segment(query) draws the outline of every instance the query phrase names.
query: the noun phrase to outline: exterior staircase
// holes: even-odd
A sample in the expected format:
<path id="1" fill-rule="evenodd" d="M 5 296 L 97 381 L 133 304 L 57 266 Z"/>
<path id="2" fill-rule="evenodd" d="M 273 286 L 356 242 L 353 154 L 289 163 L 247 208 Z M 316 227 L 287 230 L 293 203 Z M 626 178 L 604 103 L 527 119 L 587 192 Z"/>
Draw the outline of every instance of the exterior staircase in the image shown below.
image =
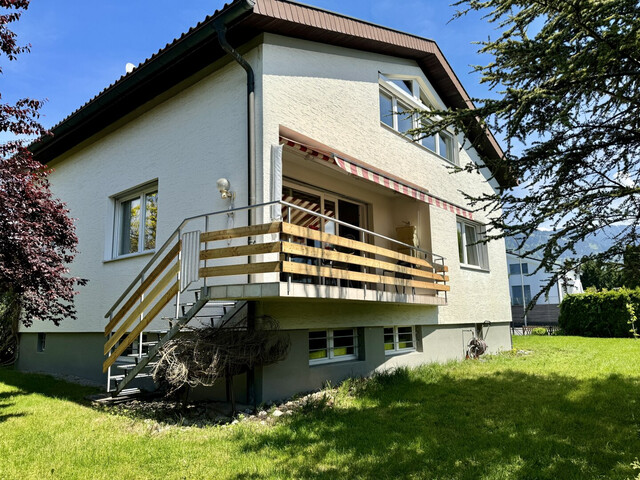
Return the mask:
<path id="1" fill-rule="evenodd" d="M 151 371 L 157 365 L 154 361 L 162 347 L 180 332 L 188 328 L 195 330 L 203 326 L 216 326 L 236 316 L 246 305 L 246 301 L 229 302 L 209 301 L 202 291 L 197 290 L 193 292 L 196 301 L 183 303 L 179 305 L 180 316 L 176 318 L 172 317 L 163 317 L 168 323 L 168 328 L 164 330 L 150 330 L 142 333 L 138 341 L 132 344 L 136 352 L 127 354 L 122 361 L 117 361 L 107 370 L 108 384 L 107 390 L 114 396 L 133 393 L 140 390 L 133 388 L 126 388 L 135 380 L 151 378 Z M 118 370 L 116 374 L 112 375 L 112 369 Z M 187 326 L 191 321 L 193 325 Z"/>

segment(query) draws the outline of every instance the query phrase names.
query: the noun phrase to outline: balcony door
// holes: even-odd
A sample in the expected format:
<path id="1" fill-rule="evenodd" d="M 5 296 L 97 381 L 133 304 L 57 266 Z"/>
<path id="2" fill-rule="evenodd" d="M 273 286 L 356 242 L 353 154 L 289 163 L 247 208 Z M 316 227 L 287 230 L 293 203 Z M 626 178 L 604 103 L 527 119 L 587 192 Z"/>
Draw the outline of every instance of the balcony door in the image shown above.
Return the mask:
<path id="1" fill-rule="evenodd" d="M 316 230 L 357 240 L 363 239 L 360 231 L 344 225 L 338 225 L 330 219 L 337 219 L 355 226 L 364 228 L 364 204 L 342 197 L 338 194 L 316 190 L 306 186 L 290 185 L 285 184 L 283 188 L 283 195 L 282 200 L 318 214 L 322 214 L 329 219 L 322 218 L 294 208 L 283 207 L 282 217 L 284 221 Z"/>
<path id="2" fill-rule="evenodd" d="M 351 226 L 364 228 L 364 220 L 365 205 L 331 192 L 327 192 L 293 184 L 289 185 L 284 184 L 282 200 L 317 214 L 323 214 L 324 218 L 315 215 L 311 213 L 284 206 L 282 216 L 284 221 L 312 229 L 358 241 L 363 241 L 363 233 Z M 322 245 L 318 242 L 307 240 L 307 244 L 319 248 L 330 248 L 343 253 L 361 255 L 360 251 L 342 246 Z M 294 276 L 294 281 L 305 283 L 315 283 L 314 279 L 303 276 Z M 353 288 L 361 288 L 361 282 L 348 282 L 342 281 L 342 286 L 347 286 Z M 329 265 L 335 268 L 341 268 L 341 265 L 328 261 L 325 266 Z M 295 257 L 291 261 L 304 262 L 308 261 L 303 257 Z M 361 270 L 357 265 L 348 265 L 349 270 Z M 338 224 L 331 219 L 337 219 L 353 226 Z"/>

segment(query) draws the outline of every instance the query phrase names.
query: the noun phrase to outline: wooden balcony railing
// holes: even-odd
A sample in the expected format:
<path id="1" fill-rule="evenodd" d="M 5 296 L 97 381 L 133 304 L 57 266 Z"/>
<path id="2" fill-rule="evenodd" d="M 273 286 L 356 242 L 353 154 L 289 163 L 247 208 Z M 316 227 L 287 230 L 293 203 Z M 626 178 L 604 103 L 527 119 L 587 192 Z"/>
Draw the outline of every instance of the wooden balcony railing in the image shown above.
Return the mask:
<path id="1" fill-rule="evenodd" d="M 313 284 L 334 287 L 385 291 L 386 287 L 396 294 L 438 296 L 449 291 L 447 269 L 442 258 L 354 226 L 362 235 L 362 241 L 350 239 L 302 226 L 280 221 L 270 223 L 211 231 L 201 233 L 195 259 L 200 280 L 207 286 L 206 279 L 217 278 L 215 284 L 235 284 L 247 281 L 252 274 L 252 283 L 267 283 L 280 282 Z M 109 319 L 105 329 L 106 342 L 104 348 L 105 355 L 109 355 L 103 366 L 105 372 L 167 307 L 173 299 L 176 306 L 180 304 L 180 293 L 187 287 L 181 279 L 181 265 L 194 251 L 186 255 L 181 238 L 184 221 L 113 306 L 106 315 Z M 229 278 L 228 282 L 221 277 L 245 276 L 243 280 Z M 402 254 L 398 250 L 412 251 L 413 255 Z M 176 307 L 175 318 L 180 314 Z M 375 242 L 387 244 L 382 247 Z"/>

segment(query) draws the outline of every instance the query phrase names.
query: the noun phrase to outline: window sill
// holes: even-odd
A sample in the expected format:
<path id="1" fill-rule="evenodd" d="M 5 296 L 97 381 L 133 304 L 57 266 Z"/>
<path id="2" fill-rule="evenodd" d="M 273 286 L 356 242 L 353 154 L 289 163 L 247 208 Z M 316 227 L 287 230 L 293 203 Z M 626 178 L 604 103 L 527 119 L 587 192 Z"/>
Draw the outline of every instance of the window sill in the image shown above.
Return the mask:
<path id="1" fill-rule="evenodd" d="M 309 361 L 309 367 L 321 366 L 334 365 L 340 365 L 348 363 L 356 362 L 360 361 L 357 356 L 348 356 L 350 357 L 335 359 L 336 358 L 329 359 L 325 359 Z"/>
<path id="2" fill-rule="evenodd" d="M 103 260 L 103 264 L 115 262 L 128 259 L 147 256 L 155 254 L 157 252 L 154 250 L 149 250 L 147 251 L 134 253 L 120 256 L 111 259 L 105 260 Z"/>
<path id="3" fill-rule="evenodd" d="M 432 155 L 436 158 L 444 161 L 454 167 L 458 166 L 451 160 L 447 158 L 442 156 L 430 149 L 422 145 L 416 141 L 412 139 L 406 135 L 398 131 L 381 121 L 380 120 L 380 125 L 385 129 L 394 134 L 400 137 L 406 141 L 418 147 L 422 150 Z"/>
<path id="4" fill-rule="evenodd" d="M 463 270 L 473 271 L 483 273 L 490 273 L 490 270 L 481 267 L 468 264 L 460 264 L 460 268 Z"/>
<path id="5" fill-rule="evenodd" d="M 418 353 L 416 349 L 414 347 L 413 349 L 397 350 L 393 350 L 385 351 L 385 356 L 389 357 L 401 355 L 405 354 Z"/>

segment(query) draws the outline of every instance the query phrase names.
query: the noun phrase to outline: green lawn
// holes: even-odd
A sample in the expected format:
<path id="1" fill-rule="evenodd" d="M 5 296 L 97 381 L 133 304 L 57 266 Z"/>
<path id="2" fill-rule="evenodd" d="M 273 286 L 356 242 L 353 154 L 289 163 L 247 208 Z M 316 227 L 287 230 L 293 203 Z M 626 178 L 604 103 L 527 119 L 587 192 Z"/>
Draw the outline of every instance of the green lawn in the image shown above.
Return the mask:
<path id="1" fill-rule="evenodd" d="M 629 465 L 640 453 L 640 341 L 616 339 L 589 339 L 570 337 L 515 337 L 513 346 L 530 354 L 504 354 L 485 361 L 433 366 L 372 381 L 349 394 L 343 389 L 334 408 L 296 415 L 271 427 L 253 423 L 224 427 L 158 429 L 152 420 L 138 420 L 94 410 L 81 400 L 91 389 L 71 385 L 46 377 L 0 369 L 0 479 L 149 479 L 342 478 L 533 479 L 562 479 L 629 478 L 635 475 Z"/>

